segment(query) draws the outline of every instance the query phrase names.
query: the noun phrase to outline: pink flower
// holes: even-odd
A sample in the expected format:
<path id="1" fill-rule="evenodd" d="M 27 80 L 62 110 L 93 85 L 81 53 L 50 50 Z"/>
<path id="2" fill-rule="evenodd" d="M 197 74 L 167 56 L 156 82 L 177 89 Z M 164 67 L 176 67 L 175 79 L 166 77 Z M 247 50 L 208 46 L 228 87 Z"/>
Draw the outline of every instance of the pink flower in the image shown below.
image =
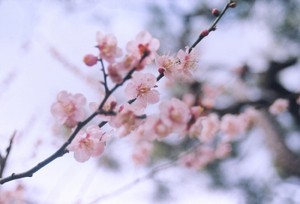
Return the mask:
<path id="1" fill-rule="evenodd" d="M 158 49 L 160 45 L 159 41 L 155 38 L 151 38 L 153 37 L 147 32 L 141 32 L 135 37 L 137 38 L 133 41 L 128 42 L 127 47 L 126 46 L 128 53 L 134 53 L 139 55 L 141 60 L 142 56 L 146 57 L 140 65 L 140 67 L 137 67 L 137 70 L 139 70 L 143 68 L 145 64 L 149 64 L 154 58 L 155 53 Z"/>
<path id="2" fill-rule="evenodd" d="M 119 110 L 115 116 L 111 117 L 110 124 L 112 127 L 117 128 L 117 134 L 122 137 L 127 135 L 137 128 L 140 123 L 141 123 L 137 116 L 136 109 L 135 111 L 134 107 L 128 104 L 125 104 L 121 106 Z"/>
<path id="3" fill-rule="evenodd" d="M 72 142 L 67 148 L 70 151 L 74 152 L 74 158 L 79 162 L 83 162 L 87 161 L 90 157 L 95 157 L 99 156 L 103 153 L 105 145 L 106 139 L 104 136 L 104 134 L 98 126 L 89 126 L 86 131 L 80 131 Z"/>
<path id="4" fill-rule="evenodd" d="M 112 63 L 114 64 L 109 64 L 108 69 L 108 75 L 112 81 L 113 82 L 117 84 L 122 82 L 123 80 L 123 74 L 121 73 L 121 69 L 120 71 L 118 64 L 119 65 L 118 63 Z"/>
<path id="5" fill-rule="evenodd" d="M 215 156 L 217 159 L 221 159 L 225 158 L 230 154 L 232 150 L 232 146 L 228 143 L 222 142 L 218 144 L 215 151 Z"/>
<path id="6" fill-rule="evenodd" d="M 70 128 L 72 128 L 76 126 L 79 121 L 83 120 L 85 116 L 84 105 L 86 104 L 86 100 L 84 96 L 81 94 L 77 94 L 73 95 L 65 91 L 61 91 L 57 96 L 57 102 L 54 103 L 51 108 L 51 112 L 56 119 L 58 120 L 59 124 L 62 124 Z"/>
<path id="7" fill-rule="evenodd" d="M 127 53 L 121 62 L 119 62 L 118 66 L 120 71 L 125 74 L 132 69 L 138 66 L 141 56 L 140 57 L 139 53 L 128 53 L 128 55 Z"/>
<path id="8" fill-rule="evenodd" d="M 112 94 L 107 100 L 104 105 L 103 104 L 102 110 L 107 112 L 114 111 L 115 108 L 117 104 L 115 97 Z M 91 102 L 89 105 L 90 110 L 92 110 L 94 112 L 98 110 L 100 104 L 103 100 L 104 99 L 104 95 L 102 95 L 98 103 L 96 102 Z M 99 114 L 98 117 L 103 120 L 106 121 L 111 120 L 109 119 L 113 116 L 111 115 Z"/>
<path id="9" fill-rule="evenodd" d="M 136 98 L 136 100 L 134 103 L 137 107 L 146 108 L 147 104 L 153 104 L 158 102 L 159 100 L 159 93 L 158 91 L 153 88 L 155 88 L 156 80 L 155 76 L 149 73 L 143 74 L 145 73 L 138 72 L 134 72 L 132 76 L 132 80 L 127 86 L 125 89 L 125 94 L 128 99 L 132 99 Z"/>
<path id="10" fill-rule="evenodd" d="M 186 103 L 183 102 L 176 98 L 172 98 L 170 101 L 166 101 L 160 104 L 161 117 L 160 117 L 162 122 L 167 126 L 173 128 L 171 129 L 178 133 L 183 133 L 183 132 L 186 128 L 188 122 L 191 116 L 190 113 L 189 109 Z"/>
<path id="11" fill-rule="evenodd" d="M 225 134 L 230 137 L 227 139 L 231 139 L 236 136 L 242 133 L 246 130 L 247 124 L 242 115 L 240 116 L 238 116 L 230 114 L 226 114 L 222 117 L 220 129 Z"/>
<path id="12" fill-rule="evenodd" d="M 196 137 L 201 141 L 205 143 L 212 141 L 212 140 L 216 135 L 219 130 L 220 123 L 217 115 L 215 114 L 210 114 L 210 115 L 203 117 L 199 117 L 195 122 L 189 129 L 189 133 L 188 131 L 190 137 Z"/>
<path id="13" fill-rule="evenodd" d="M 193 76 L 192 75 L 191 71 L 195 70 L 197 68 L 198 64 L 199 52 L 197 49 L 193 49 L 189 54 L 187 48 L 186 51 L 180 50 L 178 51 L 177 56 L 179 60 L 180 65 L 178 68 L 181 74 L 183 79 L 189 79 Z"/>
<path id="14" fill-rule="evenodd" d="M 97 35 L 96 39 L 98 44 L 97 47 L 99 48 L 100 52 L 100 57 L 110 63 L 114 62 L 116 57 L 120 57 L 122 54 L 122 50 L 118 47 L 117 46 L 117 40 L 115 36 L 111 34 L 105 35 L 101 32 L 98 32 Z"/>
<path id="15" fill-rule="evenodd" d="M 175 80 L 180 77 L 179 76 L 180 74 L 178 68 L 180 66 L 179 61 L 180 60 L 172 56 L 165 55 L 159 56 L 160 55 L 155 55 L 155 59 L 156 65 L 158 69 L 163 69 L 164 71 L 164 76 L 165 76 L 170 80 Z"/>
<path id="16" fill-rule="evenodd" d="M 188 133 L 190 137 L 194 138 L 198 138 L 198 137 L 200 138 L 202 131 L 203 127 L 203 123 L 202 125 L 203 118 L 198 118 L 195 123 L 193 123 L 189 129 Z"/>
<path id="17" fill-rule="evenodd" d="M 273 115 L 277 115 L 287 110 L 287 109 L 289 105 L 289 104 L 288 100 L 280 98 L 278 99 L 276 99 L 274 103 L 269 107 L 269 112 L 273 114 Z"/>
<path id="18" fill-rule="evenodd" d="M 143 126 L 145 127 L 144 130 L 145 137 L 149 138 L 153 139 L 151 138 L 161 139 L 166 137 L 171 133 L 172 129 L 173 128 L 169 127 L 165 124 L 163 122 L 159 117 L 155 115 L 148 116 Z"/>
<path id="19" fill-rule="evenodd" d="M 212 113 L 207 116 L 202 118 L 202 120 L 200 117 L 198 120 L 200 119 L 202 124 L 202 129 L 201 133 L 199 137 L 200 140 L 206 142 L 211 141 L 216 135 L 219 130 L 220 126 L 220 122 L 218 117 L 216 114 Z"/>
<path id="20" fill-rule="evenodd" d="M 212 108 L 215 104 L 216 100 L 221 93 L 222 93 L 223 89 L 220 85 L 220 87 L 216 87 L 211 85 L 207 83 L 206 83 L 201 87 L 202 93 L 202 99 L 201 101 L 202 105 L 208 108 Z"/>
<path id="21" fill-rule="evenodd" d="M 208 165 L 210 163 L 215 160 L 215 157 L 213 149 L 205 146 L 203 146 L 196 149 L 196 150 L 183 156 L 179 161 L 180 163 L 189 168 L 195 169 L 196 170 L 201 169 Z"/>

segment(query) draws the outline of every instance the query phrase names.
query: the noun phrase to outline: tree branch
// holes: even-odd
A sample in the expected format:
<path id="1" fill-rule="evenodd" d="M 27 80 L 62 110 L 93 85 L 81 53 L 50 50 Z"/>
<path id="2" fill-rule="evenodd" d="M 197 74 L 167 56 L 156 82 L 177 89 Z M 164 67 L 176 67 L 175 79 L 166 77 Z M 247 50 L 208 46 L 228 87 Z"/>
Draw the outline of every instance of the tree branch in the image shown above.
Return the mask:
<path id="1" fill-rule="evenodd" d="M 198 38 L 192 45 L 189 49 L 188 52 L 189 54 L 197 45 L 198 44 L 199 44 L 201 40 L 207 36 L 210 32 L 216 30 L 216 26 L 217 24 L 226 12 L 230 7 L 230 6 L 233 2 L 234 1 L 229 1 L 223 9 L 220 14 L 215 20 L 209 28 L 201 33 Z"/>
<path id="2" fill-rule="evenodd" d="M 265 140 L 267 145 L 270 150 L 274 160 L 275 164 L 278 168 L 280 176 L 286 177 L 289 176 L 296 176 L 300 177 L 300 157 L 291 150 L 286 144 L 284 140 L 284 133 L 279 124 L 267 111 L 261 111 L 261 117 L 259 117 L 259 123 L 264 131 Z"/>
<path id="3" fill-rule="evenodd" d="M 47 165 L 56 159 L 64 155 L 64 154 L 68 153 L 67 147 L 73 140 L 79 131 L 99 113 L 97 112 L 95 112 L 89 116 L 85 121 L 81 122 L 79 122 L 76 128 L 69 138 L 57 151 L 47 158 L 32 168 L 24 172 L 16 174 L 17 173 L 12 173 L 10 176 L 0 179 L 0 183 L 1 185 L 7 182 L 18 179 L 28 177 L 32 177 L 34 173 L 35 173 L 39 170 Z"/>
<path id="4" fill-rule="evenodd" d="M 6 154 L 3 158 L 1 155 L 0 160 L 0 178 L 2 178 L 3 174 L 6 164 L 9 154 L 10 154 L 13 142 L 13 140 L 16 134 L 16 132 L 15 130 L 10 139 L 9 145 L 6 150 Z"/>
<path id="5" fill-rule="evenodd" d="M 57 151 L 47 158 L 39 163 L 35 166 L 28 170 L 24 172 L 16 174 L 17 173 L 12 173 L 10 176 L 0 179 L 0 183 L 1 185 L 7 182 L 18 179 L 28 177 L 32 177 L 34 173 L 35 173 L 56 159 L 64 155 L 64 154 L 68 153 L 67 147 L 73 140 L 80 130 L 96 116 L 101 112 L 104 105 L 108 99 L 111 94 L 118 88 L 123 85 L 126 81 L 130 79 L 132 74 L 136 69 L 137 68 L 132 68 L 134 69 L 130 70 L 121 83 L 117 84 L 110 90 L 107 89 L 105 96 L 98 108 L 98 110 L 90 115 L 87 119 L 82 122 L 79 122 L 76 128 L 69 138 Z M 148 56 L 146 54 L 140 58 L 139 64 L 141 64 L 143 60 Z"/>

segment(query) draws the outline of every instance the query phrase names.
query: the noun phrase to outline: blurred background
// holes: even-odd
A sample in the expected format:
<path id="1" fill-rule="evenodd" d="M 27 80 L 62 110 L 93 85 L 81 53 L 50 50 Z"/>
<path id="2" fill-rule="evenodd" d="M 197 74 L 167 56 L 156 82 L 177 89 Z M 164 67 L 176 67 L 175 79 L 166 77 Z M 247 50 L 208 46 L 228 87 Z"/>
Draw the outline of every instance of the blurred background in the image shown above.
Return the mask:
<path id="1" fill-rule="evenodd" d="M 192 144 L 192 140 L 161 141 L 156 144 L 150 163 L 145 166 L 137 166 L 132 162 L 131 155 L 134 148 L 129 138 L 115 139 L 108 146 L 105 153 L 99 160 L 95 159 L 82 164 L 76 162 L 71 153 L 56 160 L 30 178 L 10 182 L 0 187 L 0 197 L 17 188 L 23 195 L 25 203 L 88 203 L 104 195 L 109 195 L 100 203 L 185 203 L 262 204 L 300 203 L 299 177 L 300 173 L 300 121 L 299 106 L 296 101 L 300 91 L 300 66 L 298 62 L 300 49 L 300 2 L 296 0 L 237 0 L 237 8 L 229 10 L 221 20 L 216 31 L 212 33 L 200 43 L 200 70 L 194 83 L 176 86 L 168 91 L 168 95 L 180 96 L 187 90 L 194 94 L 202 94 L 202 85 L 209 82 L 214 87 L 226 84 L 226 92 L 217 100 L 215 111 L 221 116 L 227 113 L 238 113 L 248 106 L 253 105 L 263 111 L 277 98 L 287 98 L 290 103 L 288 111 L 275 118 L 268 115 L 264 126 L 255 126 L 233 144 L 232 154 L 226 159 L 214 162 L 199 171 L 176 165 L 160 171 L 149 178 L 144 176 L 155 166 L 171 160 L 174 154 L 184 150 L 184 146 Z M 67 130 L 55 129 L 50 107 L 59 91 L 64 90 L 74 93 L 83 93 L 89 101 L 97 101 L 102 92 L 98 82 L 101 78 L 100 67 L 91 69 L 86 67 L 81 60 L 86 53 L 97 54 L 95 37 L 97 31 L 114 34 L 122 48 L 141 31 L 146 30 L 161 41 L 160 54 L 174 53 L 192 44 L 202 30 L 208 28 L 214 19 L 210 12 L 212 8 L 222 9 L 228 1 L 222 0 L 166 0 L 140 1 L 102 0 L 66 0 L 36 1 L 0 0 L 0 151 L 3 156 L 12 134 L 16 130 L 16 136 L 8 162 L 4 170 L 4 176 L 27 170 L 52 153 L 64 142 L 68 135 Z M 113 194 L 116 190 L 132 181 L 133 185 Z M 140 177 L 142 182 L 133 182 Z"/>

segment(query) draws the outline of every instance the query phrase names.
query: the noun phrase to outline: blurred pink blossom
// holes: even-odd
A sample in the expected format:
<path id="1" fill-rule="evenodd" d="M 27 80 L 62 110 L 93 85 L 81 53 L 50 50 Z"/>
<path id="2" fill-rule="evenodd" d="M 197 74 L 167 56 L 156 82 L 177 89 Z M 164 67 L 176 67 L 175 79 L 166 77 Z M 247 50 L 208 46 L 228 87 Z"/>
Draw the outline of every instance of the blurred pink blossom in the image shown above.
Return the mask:
<path id="1" fill-rule="evenodd" d="M 176 98 L 172 98 L 171 100 L 162 102 L 159 107 L 161 112 L 160 117 L 161 121 L 167 126 L 171 128 L 175 132 L 182 134 L 186 128 L 188 122 L 191 117 L 191 115 L 188 107 L 187 104 L 180 100 Z"/>
<path id="2" fill-rule="evenodd" d="M 117 45 L 117 41 L 116 37 L 112 34 L 108 34 L 106 35 L 101 32 L 98 32 L 96 38 L 98 44 L 97 47 L 99 48 L 100 52 L 100 58 L 101 58 L 111 63 L 114 62 L 116 57 L 120 57 L 122 55 L 122 51 Z"/>
<path id="3" fill-rule="evenodd" d="M 176 58 L 172 56 L 164 55 L 160 56 L 156 54 L 155 57 L 155 62 L 158 69 L 162 69 L 165 71 L 163 72 L 164 76 L 170 80 L 176 80 L 178 77 L 179 79 L 180 72 L 179 74 L 178 68 L 179 64 L 179 60 Z"/>
<path id="4" fill-rule="evenodd" d="M 142 67 L 137 67 L 137 70 L 139 70 L 143 68 L 145 64 L 147 64 L 151 63 L 154 58 L 156 51 L 159 49 L 160 43 L 158 39 L 152 37 L 149 33 L 144 31 L 145 32 L 141 32 L 136 36 L 135 40 L 131 41 L 128 42 L 126 48 L 128 53 L 132 53 L 134 55 L 138 54 L 141 57 L 146 56 L 146 57 L 140 65 Z"/>
<path id="5" fill-rule="evenodd" d="M 141 123 L 140 119 L 137 118 L 138 110 L 137 110 L 131 105 L 127 103 L 121 106 L 120 106 L 118 111 L 117 114 L 110 119 L 109 123 L 112 127 L 117 128 L 117 135 L 122 137 L 127 135 L 137 128 L 140 123 Z"/>
<path id="6" fill-rule="evenodd" d="M 246 121 L 241 117 L 238 115 L 226 114 L 222 117 L 221 122 L 220 130 L 228 136 L 230 137 L 226 139 L 228 139 L 233 138 L 238 135 L 242 133 L 246 130 Z"/>
<path id="7" fill-rule="evenodd" d="M 202 129 L 201 133 L 199 137 L 200 141 L 206 142 L 210 141 L 215 137 L 219 130 L 220 126 L 220 122 L 218 116 L 214 113 L 212 113 L 202 118 L 197 119 L 200 120 L 202 125 Z"/>
<path id="8" fill-rule="evenodd" d="M 57 102 L 54 103 L 51 107 L 51 112 L 56 119 L 57 119 L 58 123 L 66 126 L 67 127 L 72 128 L 76 126 L 79 121 L 83 120 L 85 116 L 84 105 L 86 104 L 86 100 L 84 96 L 81 94 L 75 94 L 75 95 L 68 93 L 65 91 L 61 91 L 57 96 Z"/>
<path id="9" fill-rule="evenodd" d="M 280 98 L 278 99 L 276 99 L 273 104 L 269 107 L 269 112 L 274 115 L 277 115 L 287 110 L 287 109 L 289 105 L 289 104 L 288 100 Z"/>
<path id="10" fill-rule="evenodd" d="M 90 157 L 95 157 L 99 156 L 103 153 L 105 145 L 106 139 L 100 128 L 97 126 L 89 126 L 86 130 L 86 131 L 81 130 L 76 136 L 72 143 L 66 148 L 70 151 L 74 152 L 74 158 L 79 162 L 83 162 L 87 161 Z"/>
<path id="11" fill-rule="evenodd" d="M 180 50 L 178 51 L 177 56 L 179 60 L 178 72 L 179 71 L 180 73 L 180 77 L 183 79 L 190 80 L 193 75 L 192 76 L 192 71 L 194 71 L 198 66 L 199 50 L 197 49 L 193 49 L 189 54 L 187 48 L 186 51 Z"/>

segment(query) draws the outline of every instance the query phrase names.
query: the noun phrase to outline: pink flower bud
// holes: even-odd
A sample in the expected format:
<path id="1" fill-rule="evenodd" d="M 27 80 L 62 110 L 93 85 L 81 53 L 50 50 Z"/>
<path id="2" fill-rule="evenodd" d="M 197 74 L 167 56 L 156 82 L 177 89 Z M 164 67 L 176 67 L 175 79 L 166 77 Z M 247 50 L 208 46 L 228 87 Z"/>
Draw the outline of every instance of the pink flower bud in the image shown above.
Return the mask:
<path id="1" fill-rule="evenodd" d="M 113 110 L 116 106 L 117 105 L 116 101 L 112 101 L 110 104 L 110 110 Z"/>
<path id="2" fill-rule="evenodd" d="M 86 54 L 88 55 L 85 55 L 83 59 L 84 63 L 88 66 L 95 66 L 93 65 L 97 64 L 98 60 L 99 59 L 95 56 L 91 54 Z"/>
<path id="3" fill-rule="evenodd" d="M 161 75 L 162 74 L 165 72 L 165 69 L 163 68 L 159 68 L 158 71 Z"/>
<path id="4" fill-rule="evenodd" d="M 203 30 L 200 35 L 204 37 L 208 35 L 209 34 L 209 30 Z"/>
<path id="5" fill-rule="evenodd" d="M 213 8 L 211 12 L 214 16 L 218 17 L 220 14 L 219 10 L 214 8 L 214 10 Z"/>

